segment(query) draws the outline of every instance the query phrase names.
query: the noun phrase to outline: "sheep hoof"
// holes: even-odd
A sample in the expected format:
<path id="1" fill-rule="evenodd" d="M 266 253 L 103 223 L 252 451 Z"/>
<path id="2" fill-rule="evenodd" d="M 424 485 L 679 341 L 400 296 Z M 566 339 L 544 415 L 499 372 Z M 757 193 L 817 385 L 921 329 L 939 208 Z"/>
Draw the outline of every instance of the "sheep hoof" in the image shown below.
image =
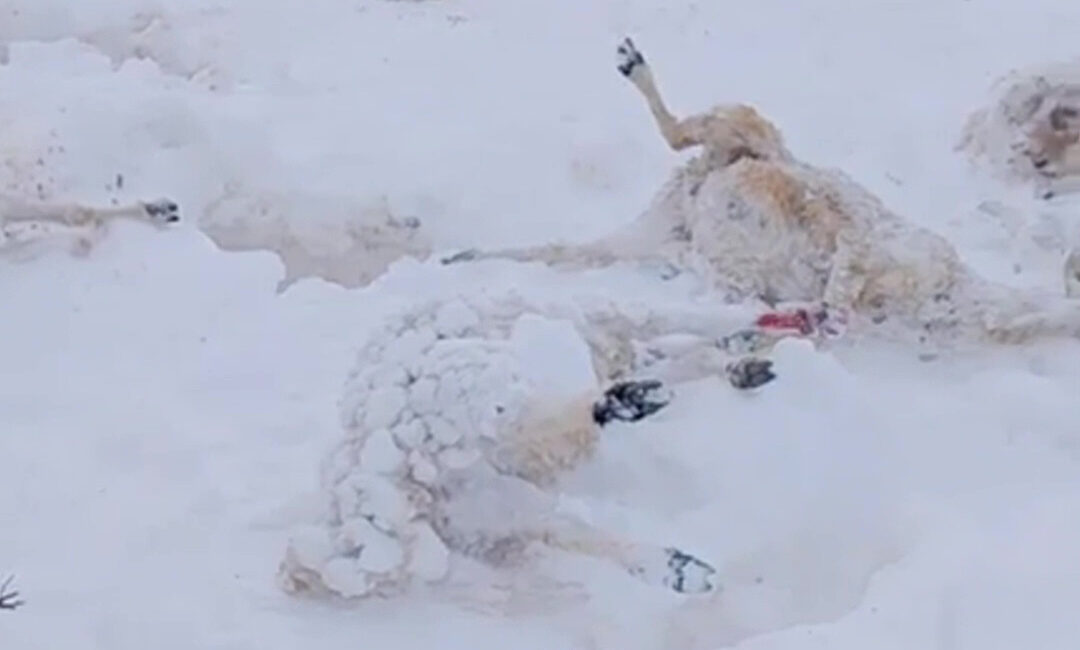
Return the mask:
<path id="1" fill-rule="evenodd" d="M 716 572 L 713 567 L 694 556 L 674 548 L 665 549 L 668 559 L 667 565 L 669 570 L 663 584 L 678 593 L 707 593 L 714 589 L 711 580 Z"/>
<path id="2" fill-rule="evenodd" d="M 776 376 L 772 369 L 772 361 L 753 357 L 746 357 L 726 367 L 726 373 L 732 386 L 741 390 L 748 390 L 760 387 L 774 380 Z"/>
<path id="3" fill-rule="evenodd" d="M 617 68 L 623 76 L 629 77 L 637 67 L 645 64 L 644 57 L 635 47 L 631 39 L 627 37 L 620 44 L 617 49 Z"/>
<path id="4" fill-rule="evenodd" d="M 166 224 L 178 222 L 180 220 L 179 211 L 179 207 L 176 202 L 165 198 L 152 201 L 144 202 L 141 205 L 149 220 L 155 223 Z"/>
<path id="5" fill-rule="evenodd" d="M 602 398 L 593 404 L 593 420 L 602 427 L 614 420 L 631 422 L 640 420 L 659 411 L 670 403 L 672 396 L 659 380 L 646 380 L 642 381 L 626 381 L 618 383 L 606 390 Z"/>
<path id="6" fill-rule="evenodd" d="M 707 563 L 690 554 L 673 547 L 659 549 L 663 555 L 654 555 L 640 564 L 629 568 L 629 574 L 649 584 L 662 586 L 680 594 L 697 594 L 708 593 L 719 588 L 712 583 L 716 570 Z"/>

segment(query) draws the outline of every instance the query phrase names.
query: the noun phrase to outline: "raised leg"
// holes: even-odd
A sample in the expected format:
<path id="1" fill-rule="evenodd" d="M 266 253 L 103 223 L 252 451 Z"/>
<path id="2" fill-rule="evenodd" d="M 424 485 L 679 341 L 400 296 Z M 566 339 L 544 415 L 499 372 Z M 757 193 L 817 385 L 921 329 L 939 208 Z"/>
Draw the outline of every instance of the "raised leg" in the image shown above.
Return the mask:
<path id="1" fill-rule="evenodd" d="M 679 121 L 668 109 L 660 94 L 650 67 L 639 50 L 638 51 L 630 38 L 626 38 L 617 46 L 616 58 L 618 71 L 632 82 L 644 97 L 664 138 L 674 150 L 681 150 L 688 147 L 702 144 L 701 140 L 694 135 L 693 129 L 687 128 L 687 124 Z"/>
<path id="2" fill-rule="evenodd" d="M 8 590 L 14 576 L 8 576 L 0 585 L 0 609 L 14 610 L 23 605 L 25 602 L 19 599 L 19 592 L 15 590 Z"/>

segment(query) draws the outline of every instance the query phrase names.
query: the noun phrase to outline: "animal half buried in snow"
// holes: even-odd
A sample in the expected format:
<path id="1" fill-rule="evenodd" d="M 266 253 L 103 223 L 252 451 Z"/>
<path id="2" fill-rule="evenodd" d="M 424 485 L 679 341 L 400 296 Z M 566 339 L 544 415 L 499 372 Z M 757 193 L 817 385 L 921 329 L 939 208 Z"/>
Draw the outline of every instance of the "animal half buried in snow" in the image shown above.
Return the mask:
<path id="1" fill-rule="evenodd" d="M 711 340 L 685 331 L 699 328 L 685 314 L 650 312 L 638 320 L 624 311 L 592 303 L 576 306 L 531 305 L 510 296 L 443 299 L 413 306 L 392 319 L 363 346 L 340 405 L 345 438 L 329 455 L 322 474 L 329 513 L 323 524 L 299 531 L 290 542 L 279 572 L 282 584 L 290 592 L 360 597 L 393 595 L 445 580 L 455 561 L 465 559 L 498 570 L 521 567 L 535 552 L 558 551 L 610 562 L 640 580 L 684 594 L 712 591 L 717 586 L 711 564 L 678 545 L 645 543 L 617 534 L 560 508 L 561 480 L 592 461 L 610 431 L 662 414 L 674 395 L 669 383 L 714 376 L 728 365 L 733 386 L 752 389 L 774 380 L 770 362 L 747 355 L 730 361 Z M 573 379 L 551 379 L 535 356 L 551 350 L 561 350 L 555 365 L 561 378 L 569 365 Z M 700 329 L 712 330 L 716 326 L 702 321 Z"/>
<path id="2" fill-rule="evenodd" d="M 796 159 L 788 150 L 778 129 L 748 105 L 723 105 L 684 119 L 675 118 L 663 101 L 648 62 L 628 38 L 617 47 L 617 67 L 644 98 L 665 141 L 676 151 L 697 147 L 702 152 L 677 171 L 644 214 L 611 235 L 592 242 L 485 251 L 471 250 L 443 259 L 444 263 L 501 258 L 538 262 L 569 269 L 594 268 L 624 262 L 659 262 L 700 275 L 725 301 L 824 305 L 830 313 L 842 315 L 849 331 L 916 343 L 934 350 L 982 342 L 1023 342 L 1044 336 L 1080 336 L 1080 302 L 1058 292 L 1042 295 L 997 284 L 974 273 L 946 239 L 889 211 L 882 202 L 841 171 L 816 167 Z M 1073 293 L 1080 277 L 1080 257 L 1071 254 L 1066 264 L 1067 289 Z"/>

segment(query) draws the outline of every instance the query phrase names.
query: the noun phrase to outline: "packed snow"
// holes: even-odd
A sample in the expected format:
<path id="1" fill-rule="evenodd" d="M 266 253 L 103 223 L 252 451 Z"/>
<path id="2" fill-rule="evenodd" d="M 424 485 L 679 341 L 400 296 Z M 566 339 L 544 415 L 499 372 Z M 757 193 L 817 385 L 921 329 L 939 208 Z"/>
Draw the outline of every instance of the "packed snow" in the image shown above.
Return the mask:
<path id="1" fill-rule="evenodd" d="M 249 0 L 113 1 L 7 0 L 0 4 L 0 190 L 21 199 L 109 206 L 167 196 L 180 204 L 181 224 L 165 229 L 119 220 L 87 246 L 58 235 L 0 254 L 1 462 L 0 583 L 11 573 L 23 605 L 0 613 L 3 648 L 402 648 L 447 647 L 598 650 L 774 650 L 816 648 L 1071 649 L 1079 634 L 1080 458 L 1080 343 L 1064 340 L 922 360 L 907 346 L 846 340 L 829 347 L 785 339 L 770 352 L 778 378 L 758 392 L 734 391 L 721 375 L 682 374 L 667 408 L 641 421 L 604 427 L 593 456 L 558 483 L 558 508 L 621 537 L 659 546 L 675 543 L 714 565 L 721 590 L 703 594 L 674 594 L 595 558 L 553 553 L 520 571 L 464 570 L 421 528 L 409 559 L 432 586 L 378 598 L 302 597 L 283 588 L 277 571 L 303 532 L 328 530 L 327 454 L 350 442 L 364 355 L 375 347 L 423 361 L 430 334 L 386 338 L 384 324 L 427 305 L 446 305 L 438 327 L 467 328 L 470 311 L 448 306 L 509 298 L 518 308 L 470 344 L 507 361 L 490 383 L 502 403 L 525 372 L 527 392 L 601 390 L 622 358 L 590 333 L 587 307 L 599 305 L 636 324 L 658 313 L 693 334 L 736 330 L 751 314 L 718 306 L 700 281 L 641 264 L 573 273 L 503 260 L 442 267 L 432 252 L 596 240 L 639 216 L 682 157 L 666 151 L 645 108 L 614 69 L 611 51 L 625 34 L 646 48 L 673 105 L 686 114 L 723 101 L 752 103 L 773 120 L 802 160 L 842 169 L 898 213 L 946 237 L 978 273 L 1017 288 L 1060 293 L 1063 257 L 1080 242 L 1080 201 L 1065 194 L 1049 201 L 976 170 L 953 145 L 1002 74 L 1075 60 L 1080 6 L 1065 0 L 872 3 L 764 1 L 744 4 L 618 0 L 563 4 L 474 0 L 271 3 Z M 356 520 L 347 531 L 367 572 L 394 572 L 404 551 Z M 382 433 L 364 438 L 363 477 L 411 462 L 398 443 Z M 389 390 L 365 410 L 363 431 L 393 431 L 403 396 Z M 332 571 L 343 594 L 367 590 L 349 571 Z M 446 441 L 476 432 L 469 426 L 441 431 Z M 330 556 L 315 543 L 302 549 L 321 562 Z M 439 471 L 413 458 L 410 472 Z M 386 246 L 365 256 L 369 236 Z"/>

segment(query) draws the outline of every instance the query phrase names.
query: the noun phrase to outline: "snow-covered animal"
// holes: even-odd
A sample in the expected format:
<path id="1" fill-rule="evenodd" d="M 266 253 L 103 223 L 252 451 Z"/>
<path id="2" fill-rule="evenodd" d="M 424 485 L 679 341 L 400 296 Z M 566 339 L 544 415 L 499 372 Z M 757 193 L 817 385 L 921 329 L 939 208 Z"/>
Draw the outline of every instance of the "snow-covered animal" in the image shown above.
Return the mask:
<path id="1" fill-rule="evenodd" d="M 516 295 L 445 299 L 417 306 L 395 318 L 363 347 L 340 406 L 345 438 L 329 457 L 321 475 L 330 506 L 323 524 L 302 530 L 289 543 L 279 574 L 286 591 L 355 597 L 395 594 L 444 579 L 455 559 L 467 558 L 484 566 L 506 569 L 529 561 L 533 550 L 547 548 L 608 560 L 642 580 L 686 594 L 710 590 L 713 567 L 674 545 L 658 546 L 621 538 L 560 509 L 559 479 L 587 463 L 602 443 L 602 435 L 613 422 L 638 420 L 663 408 L 673 394 L 659 378 L 681 380 L 722 372 L 727 365 L 719 347 L 692 330 L 716 331 L 723 321 L 674 313 L 637 316 L 593 304 L 589 313 L 569 304 L 537 306 Z M 773 379 L 768 365 L 749 357 L 733 364 L 750 388 Z"/>
<path id="2" fill-rule="evenodd" d="M 1080 191 L 1080 60 L 1047 66 L 1013 71 L 999 79 L 992 87 L 990 105 L 977 110 L 968 119 L 957 147 L 997 176 L 1006 180 L 1033 183 L 1037 196 L 1044 198 Z"/>
<path id="3" fill-rule="evenodd" d="M 268 250 L 277 254 L 285 268 L 285 277 L 279 282 L 278 290 L 283 291 L 296 281 L 308 277 L 317 277 L 349 287 L 366 286 L 386 271 L 391 264 L 405 256 L 425 260 L 432 252 L 432 245 L 418 217 L 396 215 L 385 201 L 377 203 L 361 203 L 349 196 L 259 190 L 237 184 L 228 184 L 220 196 L 209 204 L 200 219 L 200 228 L 224 250 Z"/>
<path id="4" fill-rule="evenodd" d="M 180 219 L 178 204 L 170 199 L 162 199 L 108 207 L 95 207 L 73 203 L 27 201 L 14 196 L 0 195 L 0 253 L 52 235 L 73 235 L 81 248 L 88 248 L 111 220 L 128 219 L 162 226 L 176 222 Z"/>
<path id="5" fill-rule="evenodd" d="M 628 38 L 618 48 L 618 69 L 643 95 L 664 139 L 675 150 L 701 146 L 701 154 L 679 169 L 646 213 L 610 236 L 592 242 L 495 251 L 469 251 L 444 259 L 444 263 L 487 258 L 508 258 L 574 268 L 604 266 L 624 261 L 653 260 L 700 273 L 728 301 L 803 302 L 822 304 L 847 315 L 851 329 L 938 347 L 976 341 L 1020 341 L 1043 335 L 1080 335 L 1080 302 L 1068 301 L 1062 295 L 1040 296 L 994 284 L 971 271 L 946 239 L 889 211 L 881 201 L 840 171 L 815 167 L 797 160 L 787 149 L 778 129 L 748 105 L 726 105 L 680 120 L 664 104 L 648 63 Z"/>

